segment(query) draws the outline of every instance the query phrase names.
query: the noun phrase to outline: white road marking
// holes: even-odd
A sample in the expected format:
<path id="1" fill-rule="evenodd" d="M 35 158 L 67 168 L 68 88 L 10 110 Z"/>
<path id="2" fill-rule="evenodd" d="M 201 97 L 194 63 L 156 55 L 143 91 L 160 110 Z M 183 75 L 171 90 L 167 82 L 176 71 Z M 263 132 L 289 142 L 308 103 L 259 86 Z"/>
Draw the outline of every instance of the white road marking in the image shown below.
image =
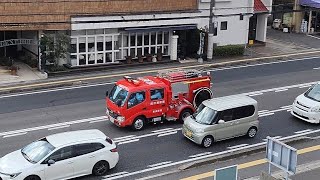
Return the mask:
<path id="1" fill-rule="evenodd" d="M 172 128 L 167 128 L 163 129 L 152 131 L 154 133 L 166 131 L 172 131 L 174 129 Z"/>
<path id="2" fill-rule="evenodd" d="M 59 129 L 66 128 L 70 127 L 70 125 L 66 125 L 64 126 L 60 126 L 52 128 L 47 129 L 50 131 L 50 130 L 54 130 Z"/>
<path id="3" fill-rule="evenodd" d="M 229 147 L 226 148 L 230 149 L 235 149 L 241 147 L 248 146 L 250 144 L 242 144 L 238 145 Z"/>
<path id="4" fill-rule="evenodd" d="M 118 143 L 118 145 L 125 144 L 126 144 L 139 141 L 139 139 L 131 139 L 133 140 L 123 141 Z"/>
<path id="5" fill-rule="evenodd" d="M 158 135 L 157 137 L 161 137 L 170 135 L 175 134 L 177 134 L 177 131 L 175 131 L 173 132 L 167 133 Z"/>
<path id="6" fill-rule="evenodd" d="M 292 109 L 288 109 L 287 112 L 290 112 L 291 110 Z"/>
<path id="7" fill-rule="evenodd" d="M 281 92 L 289 90 L 287 89 L 279 89 L 274 92 Z"/>
<path id="8" fill-rule="evenodd" d="M 88 122 L 90 123 L 95 123 L 99 122 L 108 121 L 107 117 L 106 119 L 96 120 Z"/>
<path id="9" fill-rule="evenodd" d="M 318 39 L 320 40 L 320 38 L 312 35 L 306 35 L 313 38 Z"/>
<path id="10" fill-rule="evenodd" d="M 287 109 L 292 107 L 292 105 L 289 105 L 280 107 L 282 109 Z"/>
<path id="11" fill-rule="evenodd" d="M 158 163 L 156 164 L 148 165 L 148 167 L 153 167 L 160 166 L 165 164 L 169 164 L 173 162 L 171 161 L 167 161 L 165 162 Z"/>
<path id="12" fill-rule="evenodd" d="M 102 177 L 107 178 L 108 178 L 120 175 L 126 174 L 129 172 L 123 171 L 125 172 L 121 172 L 108 175 Z"/>
<path id="13" fill-rule="evenodd" d="M 18 133 L 4 136 L 3 138 L 5 138 L 17 136 L 24 135 L 28 133 L 26 132 L 22 133 Z"/>
<path id="14" fill-rule="evenodd" d="M 267 113 L 265 114 L 260 115 L 259 113 L 259 117 L 270 116 L 275 114 L 273 113 Z"/>
<path id="15" fill-rule="evenodd" d="M 307 88 L 313 85 L 304 85 L 306 86 L 301 86 L 298 88 Z"/>
<path id="16" fill-rule="evenodd" d="M 270 111 L 268 110 L 262 110 L 258 111 L 258 113 L 262 113 Z"/>
<path id="17" fill-rule="evenodd" d="M 206 153 L 202 153 L 194 155 L 188 156 L 192 158 L 194 157 L 198 157 L 210 154 L 212 154 L 212 152 L 204 152 Z"/>
<path id="18" fill-rule="evenodd" d="M 197 160 L 200 160 L 209 158 L 226 154 L 232 153 L 238 151 L 255 147 L 261 146 L 266 144 L 266 142 L 262 142 L 260 143 L 254 144 L 238 148 L 219 152 L 218 153 L 210 154 L 198 157 L 196 157 L 172 163 L 145 169 L 140 170 L 133 172 L 128 173 L 123 175 L 116 176 L 109 178 L 109 180 L 118 179 L 131 176 L 148 172 L 161 169 L 183 164 L 193 162 Z M 280 141 L 282 141 L 294 138 L 300 137 L 311 134 L 320 132 L 320 129 L 316 130 L 299 134 L 296 134 L 294 135 L 281 138 L 277 139 Z"/>
<path id="19" fill-rule="evenodd" d="M 279 140 L 279 138 L 283 137 L 281 136 L 274 136 L 276 137 L 271 137 L 278 140 Z M 264 140 L 263 138 L 263 141 L 267 141 L 266 137 Z"/>
<path id="20" fill-rule="evenodd" d="M 294 132 L 296 134 L 298 134 L 312 131 L 312 129 L 305 129 L 307 130 L 303 130 Z"/>
<path id="21" fill-rule="evenodd" d="M 78 89 L 92 87 L 107 85 L 116 83 L 114 82 L 108 82 L 106 83 L 100 83 L 88 85 L 77 86 L 71 87 L 57 88 L 45 90 L 29 92 L 13 94 L 0 96 L 0 99 L 5 98 L 21 96 L 37 94 L 52 92 L 54 92 L 68 90 Z"/>
<path id="22" fill-rule="evenodd" d="M 247 95 L 251 97 L 256 96 L 263 95 L 263 93 L 256 93 L 254 94 L 249 94 Z"/>
<path id="23" fill-rule="evenodd" d="M 137 135 L 130 135 L 122 137 L 114 138 L 115 141 L 120 140 L 118 141 L 125 139 L 131 139 L 135 137 Z"/>
<path id="24" fill-rule="evenodd" d="M 316 67 L 318 68 L 314 68 L 312 69 L 319 70 L 320 68 L 320 67 Z"/>

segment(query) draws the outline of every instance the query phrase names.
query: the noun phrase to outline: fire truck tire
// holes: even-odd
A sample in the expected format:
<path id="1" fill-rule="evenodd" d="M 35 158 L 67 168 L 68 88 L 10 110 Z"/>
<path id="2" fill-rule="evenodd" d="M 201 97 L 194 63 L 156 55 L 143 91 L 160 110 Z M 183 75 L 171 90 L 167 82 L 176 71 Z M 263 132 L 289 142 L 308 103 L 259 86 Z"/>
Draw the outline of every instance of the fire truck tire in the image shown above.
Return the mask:
<path id="1" fill-rule="evenodd" d="M 196 92 L 194 96 L 193 103 L 194 107 L 196 108 L 205 100 L 210 99 L 214 96 L 213 95 L 212 91 L 208 88 L 202 88 L 197 91 Z"/>
<path id="2" fill-rule="evenodd" d="M 183 110 L 182 110 L 179 116 L 179 120 L 178 121 L 183 124 L 184 123 L 184 119 L 191 115 L 192 114 L 192 110 L 188 108 L 187 108 Z"/>
<path id="3" fill-rule="evenodd" d="M 132 129 L 137 131 L 141 130 L 145 127 L 146 121 L 146 119 L 142 116 L 138 116 L 133 122 L 131 128 L 132 126 Z"/>

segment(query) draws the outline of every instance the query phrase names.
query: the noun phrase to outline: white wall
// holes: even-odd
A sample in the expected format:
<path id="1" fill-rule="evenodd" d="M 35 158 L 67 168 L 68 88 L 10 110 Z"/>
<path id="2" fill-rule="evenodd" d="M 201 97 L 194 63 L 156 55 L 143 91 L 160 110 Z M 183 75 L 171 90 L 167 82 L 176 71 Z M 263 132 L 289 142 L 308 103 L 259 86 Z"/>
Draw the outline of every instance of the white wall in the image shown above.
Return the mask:
<path id="1" fill-rule="evenodd" d="M 256 40 L 263 42 L 266 42 L 266 37 L 267 23 L 267 19 L 268 15 L 266 14 L 260 14 L 262 15 L 258 15 L 257 18 L 256 36 Z"/>

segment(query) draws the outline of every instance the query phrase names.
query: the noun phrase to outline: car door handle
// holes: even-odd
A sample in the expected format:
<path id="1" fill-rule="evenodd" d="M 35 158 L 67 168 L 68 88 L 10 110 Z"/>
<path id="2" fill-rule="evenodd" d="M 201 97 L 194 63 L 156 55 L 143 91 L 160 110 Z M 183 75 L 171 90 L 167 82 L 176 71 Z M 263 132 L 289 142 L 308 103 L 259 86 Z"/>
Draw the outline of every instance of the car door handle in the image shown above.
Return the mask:
<path id="1" fill-rule="evenodd" d="M 89 158 L 94 158 L 95 156 L 96 155 L 93 155 L 89 156 Z"/>
<path id="2" fill-rule="evenodd" d="M 72 164 L 74 162 L 71 161 L 66 164 Z"/>

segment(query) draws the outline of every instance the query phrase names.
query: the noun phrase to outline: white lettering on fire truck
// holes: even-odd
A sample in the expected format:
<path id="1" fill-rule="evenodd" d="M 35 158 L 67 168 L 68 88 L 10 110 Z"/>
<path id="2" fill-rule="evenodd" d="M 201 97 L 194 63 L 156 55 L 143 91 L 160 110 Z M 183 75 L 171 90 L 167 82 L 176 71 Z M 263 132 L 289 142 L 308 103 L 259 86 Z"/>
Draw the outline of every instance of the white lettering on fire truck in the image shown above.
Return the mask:
<path id="1" fill-rule="evenodd" d="M 153 110 L 153 114 L 154 113 L 162 112 L 162 109 L 157 109 L 159 110 Z"/>
<path id="2" fill-rule="evenodd" d="M 155 101 L 150 103 L 150 105 L 164 104 L 164 100 L 160 101 Z"/>

